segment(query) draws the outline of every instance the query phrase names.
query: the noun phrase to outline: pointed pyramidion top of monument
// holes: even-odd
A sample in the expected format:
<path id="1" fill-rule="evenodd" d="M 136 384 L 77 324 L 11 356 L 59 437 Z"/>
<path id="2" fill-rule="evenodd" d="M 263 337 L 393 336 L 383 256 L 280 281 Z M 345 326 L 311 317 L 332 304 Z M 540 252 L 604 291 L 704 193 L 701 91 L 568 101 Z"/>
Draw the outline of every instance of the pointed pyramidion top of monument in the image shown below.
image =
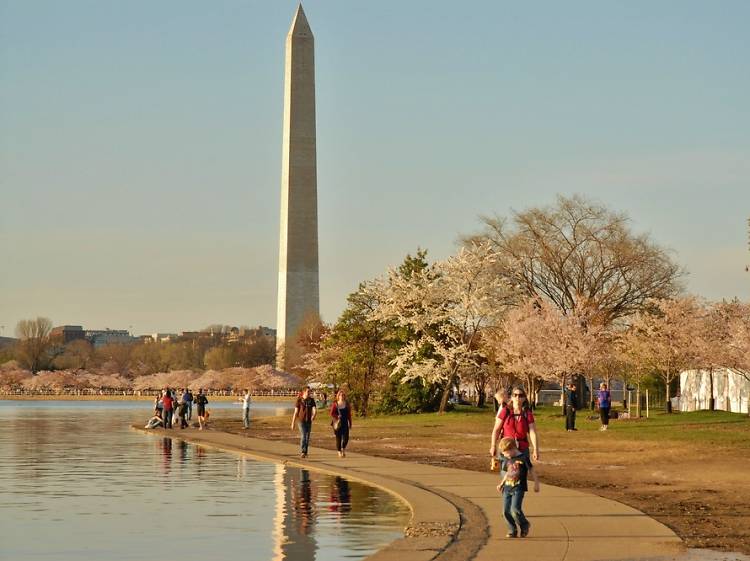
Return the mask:
<path id="1" fill-rule="evenodd" d="M 304 37 L 312 37 L 313 35 L 304 11 L 301 3 L 300 2 L 296 12 L 289 31 L 289 36 Z"/>

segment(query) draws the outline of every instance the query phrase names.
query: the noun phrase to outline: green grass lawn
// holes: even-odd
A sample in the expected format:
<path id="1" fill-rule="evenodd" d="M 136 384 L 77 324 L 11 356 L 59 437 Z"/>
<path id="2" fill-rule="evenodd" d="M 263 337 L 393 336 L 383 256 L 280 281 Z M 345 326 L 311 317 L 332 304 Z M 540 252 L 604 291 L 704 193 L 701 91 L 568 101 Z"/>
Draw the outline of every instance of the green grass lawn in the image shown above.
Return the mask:
<path id="1" fill-rule="evenodd" d="M 691 443 L 705 442 L 712 445 L 750 449 L 750 416 L 720 411 L 711 412 L 707 411 L 668 414 L 651 410 L 650 418 L 622 420 L 611 420 L 608 436 L 611 441 L 616 439 Z M 356 424 L 369 433 L 383 430 L 389 433 L 394 430 L 406 436 L 419 434 L 428 437 L 444 437 L 450 433 L 481 433 L 489 435 L 493 421 L 493 411 L 469 406 L 459 406 L 444 415 L 434 413 L 390 416 L 380 416 L 356 420 Z M 541 434 L 549 435 L 557 432 L 564 436 L 564 419 L 558 407 L 540 407 L 535 412 L 536 425 Z M 600 424 L 596 411 L 583 410 L 578 412 L 576 425 L 580 432 L 598 432 Z M 597 419 L 587 419 L 596 415 Z"/>

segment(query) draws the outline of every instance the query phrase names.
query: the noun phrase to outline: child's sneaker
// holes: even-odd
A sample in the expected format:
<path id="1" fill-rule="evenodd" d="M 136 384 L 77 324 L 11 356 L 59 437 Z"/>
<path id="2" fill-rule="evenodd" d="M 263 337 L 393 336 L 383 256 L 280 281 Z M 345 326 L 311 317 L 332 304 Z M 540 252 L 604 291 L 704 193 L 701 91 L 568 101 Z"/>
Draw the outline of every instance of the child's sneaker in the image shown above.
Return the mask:
<path id="1" fill-rule="evenodd" d="M 526 527 L 521 529 L 520 536 L 522 538 L 524 538 L 528 536 L 531 526 L 531 525 L 529 522 Z"/>
<path id="2" fill-rule="evenodd" d="M 517 534 L 514 532 L 508 532 L 505 537 L 508 538 L 517 538 Z"/>

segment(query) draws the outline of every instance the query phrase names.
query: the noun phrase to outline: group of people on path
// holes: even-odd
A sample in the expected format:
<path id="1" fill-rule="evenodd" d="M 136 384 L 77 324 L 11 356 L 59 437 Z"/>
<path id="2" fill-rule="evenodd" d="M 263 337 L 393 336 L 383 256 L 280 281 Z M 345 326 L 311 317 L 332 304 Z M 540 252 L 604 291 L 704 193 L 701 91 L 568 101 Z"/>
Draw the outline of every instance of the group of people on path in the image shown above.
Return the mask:
<path id="1" fill-rule="evenodd" d="M 146 424 L 144 428 L 151 429 L 162 427 L 166 429 L 172 429 L 179 419 L 180 429 L 188 428 L 190 419 L 192 421 L 193 404 L 196 405 L 199 430 L 203 430 L 207 423 L 209 414 L 206 408 L 208 400 L 202 388 L 195 397 L 190 388 L 184 388 L 179 398 L 176 389 L 166 387 L 155 398 L 153 415 Z"/>
<path id="2" fill-rule="evenodd" d="M 295 421 L 300 434 L 300 457 L 305 459 L 308 455 L 312 424 L 317 415 L 317 404 L 311 393 L 311 388 L 307 385 L 298 396 L 296 401 L 290 429 L 295 430 Z M 333 430 L 336 442 L 336 447 L 339 457 L 345 457 L 352 423 L 352 409 L 343 390 L 339 390 L 329 410 L 330 424 Z M 327 400 L 323 400 L 324 406 Z"/>

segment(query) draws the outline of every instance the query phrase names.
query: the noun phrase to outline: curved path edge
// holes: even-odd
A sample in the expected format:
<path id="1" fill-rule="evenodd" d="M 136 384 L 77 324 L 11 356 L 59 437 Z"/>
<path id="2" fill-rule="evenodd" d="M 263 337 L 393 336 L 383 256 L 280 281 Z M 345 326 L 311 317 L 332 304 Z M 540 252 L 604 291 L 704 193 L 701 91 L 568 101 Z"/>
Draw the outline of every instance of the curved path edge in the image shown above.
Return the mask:
<path id="1" fill-rule="evenodd" d="M 412 516 L 404 536 L 369 557 L 367 561 L 503 561 L 521 557 L 544 561 L 668 560 L 684 552 L 683 542 L 670 529 L 639 511 L 623 504 L 586 493 L 542 484 L 542 493 L 528 493 L 524 508 L 532 524 L 531 536 L 525 539 L 506 539 L 501 500 L 495 489 L 498 475 L 401 461 L 348 452 L 346 458 L 339 458 L 335 451 L 310 447 L 309 458 L 300 459 L 297 445 L 211 430 L 147 430 L 133 425 L 134 430 L 155 435 L 166 436 L 255 458 L 347 477 L 382 489 L 403 500 L 411 508 Z"/>

